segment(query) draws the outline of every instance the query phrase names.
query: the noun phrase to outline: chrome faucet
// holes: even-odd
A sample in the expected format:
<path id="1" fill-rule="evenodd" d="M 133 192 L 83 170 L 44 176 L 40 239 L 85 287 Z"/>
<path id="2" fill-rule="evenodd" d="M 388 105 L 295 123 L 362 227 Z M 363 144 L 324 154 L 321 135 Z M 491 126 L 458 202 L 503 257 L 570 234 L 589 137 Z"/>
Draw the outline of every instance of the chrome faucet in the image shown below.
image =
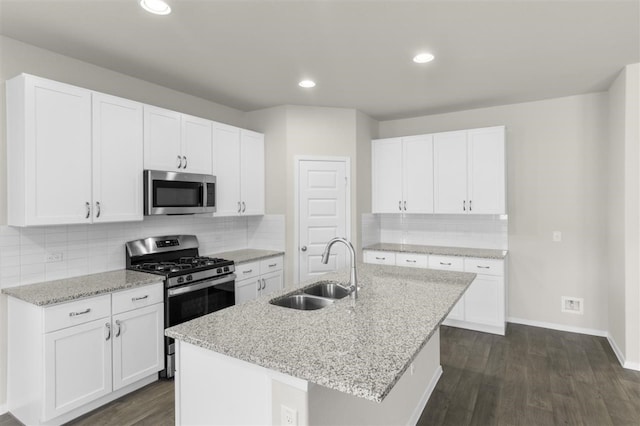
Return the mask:
<path id="1" fill-rule="evenodd" d="M 334 243 L 340 242 L 346 245 L 350 253 L 351 267 L 351 273 L 350 278 L 349 287 L 346 289 L 350 291 L 351 298 L 354 300 L 357 299 L 357 294 L 358 286 L 356 268 L 356 254 L 352 244 L 345 238 L 339 237 L 335 237 L 328 242 L 324 250 L 322 257 L 322 263 L 327 264 L 329 259 L 330 250 Z"/>

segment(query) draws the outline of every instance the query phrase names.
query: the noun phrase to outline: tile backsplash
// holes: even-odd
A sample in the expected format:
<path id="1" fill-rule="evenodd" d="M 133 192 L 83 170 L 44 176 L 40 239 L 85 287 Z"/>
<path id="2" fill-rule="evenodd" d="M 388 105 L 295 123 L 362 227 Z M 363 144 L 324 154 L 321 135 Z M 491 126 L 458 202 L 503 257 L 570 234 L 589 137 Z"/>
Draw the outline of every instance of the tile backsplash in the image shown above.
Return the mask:
<path id="1" fill-rule="evenodd" d="M 506 216 L 490 215 L 467 216 L 459 215 L 433 215 L 365 214 L 362 223 L 363 247 L 380 242 L 389 243 L 464 247 L 498 249 L 508 249 L 508 220 Z"/>
<path id="2" fill-rule="evenodd" d="M 0 288 L 89 274 L 125 268 L 124 244 L 128 241 L 153 236 L 179 234 L 196 234 L 200 244 L 200 253 L 204 255 L 247 247 L 277 250 L 285 250 L 285 227 L 283 215 L 265 215 L 267 216 L 215 218 L 196 216 L 159 216 L 147 217 L 140 222 L 19 228 L 0 225 Z"/>

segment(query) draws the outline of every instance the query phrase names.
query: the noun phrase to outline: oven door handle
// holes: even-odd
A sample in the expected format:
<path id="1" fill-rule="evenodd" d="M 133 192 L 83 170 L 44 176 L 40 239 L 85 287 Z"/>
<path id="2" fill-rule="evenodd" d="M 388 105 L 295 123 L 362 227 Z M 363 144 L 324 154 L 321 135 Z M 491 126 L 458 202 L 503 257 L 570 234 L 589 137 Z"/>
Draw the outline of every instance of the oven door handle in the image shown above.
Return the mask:
<path id="1" fill-rule="evenodd" d="M 234 281 L 237 275 L 234 274 L 230 274 L 218 279 L 208 280 L 203 282 L 195 283 L 191 285 L 187 285 L 175 288 L 170 288 L 168 291 L 168 297 L 177 296 L 186 293 L 203 289 Z"/>

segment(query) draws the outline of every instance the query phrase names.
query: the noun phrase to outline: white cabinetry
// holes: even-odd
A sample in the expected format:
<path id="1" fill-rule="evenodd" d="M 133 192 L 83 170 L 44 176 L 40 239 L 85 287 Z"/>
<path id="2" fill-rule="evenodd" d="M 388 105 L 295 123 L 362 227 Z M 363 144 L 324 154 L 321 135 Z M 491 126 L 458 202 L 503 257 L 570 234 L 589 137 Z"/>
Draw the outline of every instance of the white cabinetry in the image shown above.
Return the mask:
<path id="1" fill-rule="evenodd" d="M 373 213 L 433 213 L 433 146 L 431 134 L 411 137 L 383 139 L 372 141 L 372 199 Z"/>
<path id="2" fill-rule="evenodd" d="M 213 122 L 208 120 L 152 106 L 145 105 L 144 110 L 144 168 L 154 170 L 175 171 L 193 173 L 212 174 L 212 132 Z"/>
<path id="3" fill-rule="evenodd" d="M 431 269 L 476 273 L 477 277 L 471 284 L 443 322 L 443 324 L 468 329 L 496 334 L 504 335 L 506 328 L 506 286 L 505 282 L 506 272 L 506 262 L 502 259 L 486 259 L 455 256 L 432 255 L 365 250 L 363 258 L 366 263 L 412 267 L 427 267 Z"/>
<path id="4" fill-rule="evenodd" d="M 434 213 L 483 214 L 505 214 L 505 185 L 504 126 L 434 134 Z"/>
<path id="5" fill-rule="evenodd" d="M 260 296 L 266 295 L 283 288 L 283 256 L 277 256 L 258 261 L 241 264 L 236 266 L 236 274 L 238 277 L 235 284 L 235 303 L 240 304 L 256 298 Z"/>
<path id="6" fill-rule="evenodd" d="M 113 294 L 113 313 L 112 308 L 112 295 L 107 294 L 46 307 L 39 307 L 12 297 L 8 297 L 8 380 L 7 405 L 10 412 L 25 424 L 61 424 L 157 379 L 157 372 L 163 368 L 163 285 L 159 283 Z M 128 299 L 128 304 L 121 302 Z"/>
<path id="7" fill-rule="evenodd" d="M 7 81 L 7 130 L 8 224 L 14 226 L 69 224 L 115 221 L 142 220 L 142 108 L 140 104 L 123 99 L 99 94 L 77 87 L 29 75 L 23 74 Z"/>
<path id="8" fill-rule="evenodd" d="M 214 131 L 213 172 L 217 179 L 217 201 L 216 216 L 257 215 L 264 214 L 265 185 L 264 144 L 264 136 L 258 133 L 222 124 L 216 123 Z"/>

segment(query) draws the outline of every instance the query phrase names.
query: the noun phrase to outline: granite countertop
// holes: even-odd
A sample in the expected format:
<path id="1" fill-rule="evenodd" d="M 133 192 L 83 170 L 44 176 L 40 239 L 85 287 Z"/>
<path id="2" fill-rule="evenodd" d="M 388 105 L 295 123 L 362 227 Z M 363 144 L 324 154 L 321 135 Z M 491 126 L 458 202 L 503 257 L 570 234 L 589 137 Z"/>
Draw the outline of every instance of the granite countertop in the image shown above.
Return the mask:
<path id="1" fill-rule="evenodd" d="M 113 271 L 58 280 L 2 289 L 2 293 L 39 306 L 45 306 L 108 293 L 150 284 L 163 282 L 164 276 L 126 270 Z"/>
<path id="2" fill-rule="evenodd" d="M 290 288 L 166 329 L 165 334 L 170 337 L 333 389 L 378 402 L 382 401 L 426 343 L 475 277 L 473 273 L 467 273 L 363 264 L 358 265 L 360 290 L 354 306 L 350 297 L 344 298 L 327 307 L 313 311 L 302 311 L 271 305 L 268 300 L 294 291 Z M 334 280 L 344 283 L 349 281 L 349 269 L 323 275 L 321 279 Z M 317 278 L 300 285 L 303 287 L 315 282 Z"/>
<path id="3" fill-rule="evenodd" d="M 283 251 L 279 251 L 255 249 L 241 249 L 239 250 L 223 252 L 207 255 L 205 256 L 222 258 L 228 260 L 233 260 L 237 264 L 245 263 L 264 259 L 272 257 L 285 255 Z"/>
<path id="4" fill-rule="evenodd" d="M 496 259 L 504 259 L 507 254 L 507 250 L 471 248 L 457 247 L 434 246 L 384 243 L 379 243 L 362 248 L 365 250 L 374 250 L 394 252 L 439 255 Z"/>

